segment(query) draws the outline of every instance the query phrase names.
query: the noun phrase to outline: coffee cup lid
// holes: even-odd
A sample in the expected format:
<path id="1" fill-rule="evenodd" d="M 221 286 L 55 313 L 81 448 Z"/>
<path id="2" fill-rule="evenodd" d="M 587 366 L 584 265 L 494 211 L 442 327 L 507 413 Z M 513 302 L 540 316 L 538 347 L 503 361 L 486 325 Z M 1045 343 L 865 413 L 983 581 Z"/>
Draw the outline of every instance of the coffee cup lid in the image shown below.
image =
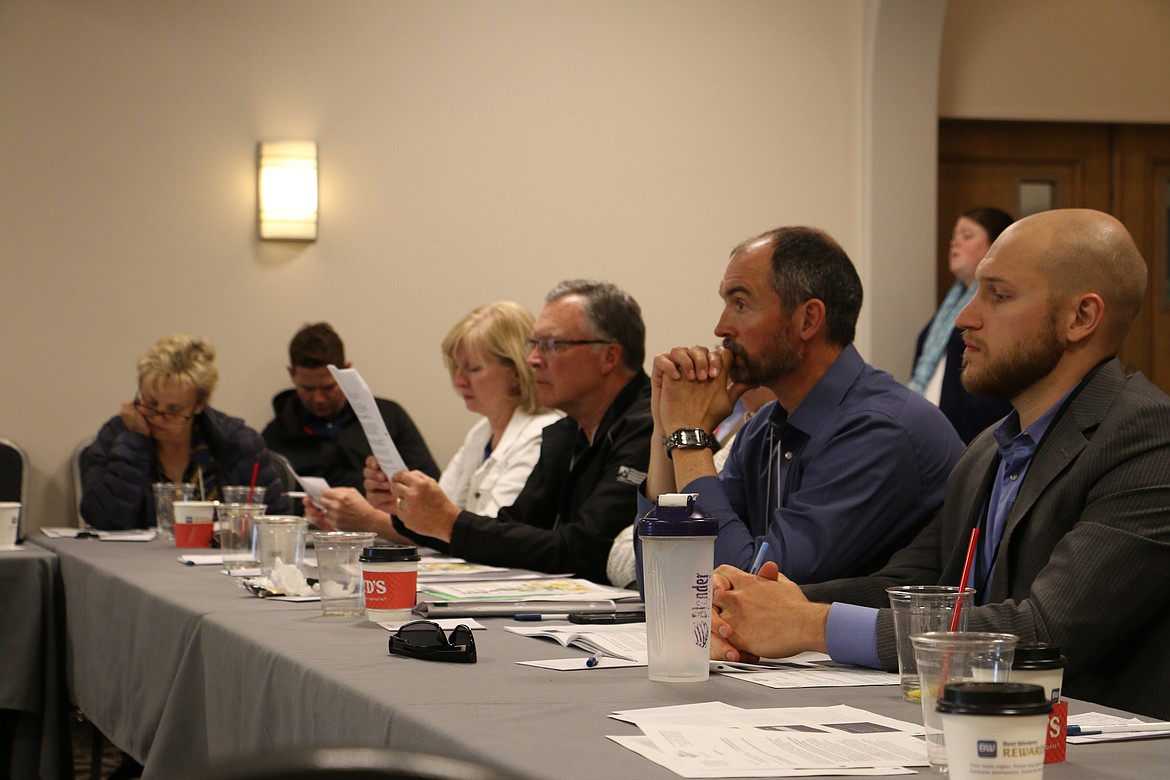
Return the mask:
<path id="1" fill-rule="evenodd" d="M 1017 645 L 1015 651 L 1012 666 L 1012 670 L 1041 670 L 1062 668 L 1067 665 L 1067 661 L 1058 646 L 1039 643 Z"/>
<path id="2" fill-rule="evenodd" d="M 396 544 L 388 544 L 366 547 L 364 548 L 359 560 L 363 562 L 379 563 L 411 561 L 419 561 L 420 557 L 415 546 Z"/>
<path id="3" fill-rule="evenodd" d="M 964 682 L 945 685 L 936 705 L 936 710 L 942 713 L 972 715 L 1033 715 L 1050 713 L 1053 705 L 1040 685 L 1020 683 Z"/>

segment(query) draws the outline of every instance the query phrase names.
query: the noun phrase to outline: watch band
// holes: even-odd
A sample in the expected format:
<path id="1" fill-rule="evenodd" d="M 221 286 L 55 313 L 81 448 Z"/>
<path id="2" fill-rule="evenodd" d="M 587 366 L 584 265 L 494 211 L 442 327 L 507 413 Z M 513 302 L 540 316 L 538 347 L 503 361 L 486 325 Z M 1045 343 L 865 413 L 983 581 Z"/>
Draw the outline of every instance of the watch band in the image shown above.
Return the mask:
<path id="1" fill-rule="evenodd" d="M 677 448 L 688 449 L 702 449 L 706 448 L 714 450 L 717 445 L 716 440 L 706 431 L 700 428 L 680 428 L 672 433 L 666 438 L 665 447 L 668 458 L 672 459 L 672 451 Z"/>

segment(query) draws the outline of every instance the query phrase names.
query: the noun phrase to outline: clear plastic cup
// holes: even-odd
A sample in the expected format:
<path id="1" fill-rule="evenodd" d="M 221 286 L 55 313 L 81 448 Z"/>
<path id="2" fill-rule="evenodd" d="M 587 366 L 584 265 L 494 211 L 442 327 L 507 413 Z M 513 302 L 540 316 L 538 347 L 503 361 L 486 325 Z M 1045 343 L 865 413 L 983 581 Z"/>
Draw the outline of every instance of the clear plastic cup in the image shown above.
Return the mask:
<path id="1" fill-rule="evenodd" d="M 950 631 L 956 604 L 960 601 L 960 588 L 956 586 L 918 585 L 887 587 L 893 615 L 902 695 L 906 701 L 920 702 L 920 685 L 913 648 L 909 638 L 913 635 L 931 632 Z M 971 588 L 964 588 L 961 596 L 962 608 L 955 630 L 964 631 L 975 591 Z"/>
<path id="2" fill-rule="evenodd" d="M 305 539 L 308 522 L 302 517 L 286 515 L 265 515 L 254 519 L 254 537 L 255 557 L 259 564 L 261 576 L 270 577 L 277 562 L 294 566 L 299 570 L 302 566 Z"/>
<path id="3" fill-rule="evenodd" d="M 156 524 L 159 531 L 167 540 L 174 540 L 174 522 L 173 501 L 189 501 L 195 497 L 196 485 L 192 483 L 167 483 L 152 483 L 155 504 Z"/>
<path id="4" fill-rule="evenodd" d="M 259 565 L 254 555 L 254 542 L 253 538 L 255 521 L 265 514 L 266 504 L 250 503 L 220 503 L 217 512 L 219 523 L 219 538 L 225 569 L 232 572 L 244 569 L 254 569 Z"/>
<path id="5" fill-rule="evenodd" d="M 1017 637 L 1009 634 L 974 632 L 932 632 L 911 636 L 921 683 L 921 700 L 929 763 L 934 770 L 946 772 L 947 754 L 941 719 L 936 707 L 939 693 L 944 685 L 966 682 L 1006 682 L 1009 678 Z"/>
<path id="6" fill-rule="evenodd" d="M 364 548 L 374 543 L 377 534 L 370 532 L 333 531 L 313 533 L 321 601 L 322 614 L 326 616 L 353 617 L 365 617 L 365 609 L 361 555 Z"/>

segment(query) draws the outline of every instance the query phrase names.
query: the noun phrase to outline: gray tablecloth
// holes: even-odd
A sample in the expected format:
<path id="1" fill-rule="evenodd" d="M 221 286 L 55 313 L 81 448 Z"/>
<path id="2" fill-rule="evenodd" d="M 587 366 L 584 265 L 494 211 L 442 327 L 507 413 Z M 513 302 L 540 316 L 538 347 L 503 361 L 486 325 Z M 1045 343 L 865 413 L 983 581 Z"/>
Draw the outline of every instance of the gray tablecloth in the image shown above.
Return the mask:
<path id="1" fill-rule="evenodd" d="M 586 655 L 581 651 L 503 631 L 506 619 L 484 620 L 489 630 L 475 632 L 479 661 L 474 665 L 436 663 L 387 655 L 387 631 L 360 620 L 321 617 L 318 606 L 262 601 L 249 596 L 215 570 L 179 566 L 174 548 L 162 544 L 57 542 L 68 598 L 74 691 L 83 708 L 112 740 L 145 763 L 147 777 L 165 777 L 209 761 L 299 748 L 329 746 L 388 746 L 473 760 L 526 778 L 668 778 L 676 776 L 604 738 L 639 733 L 635 727 L 606 717 L 614 710 L 718 700 L 744 708 L 847 703 L 904 720 L 920 721 L 919 707 L 901 700 L 896 687 L 775 690 L 720 676 L 699 684 L 651 683 L 642 668 L 555 672 L 515 664 L 520 660 Z M 1168 740 L 1069 747 L 1069 761 L 1046 770 L 1049 779 L 1150 778 L 1163 771 L 1170 753 Z M 1073 712 L 1107 709 L 1072 701 Z"/>
<path id="2" fill-rule="evenodd" d="M 48 778 L 72 777 L 72 771 L 62 657 L 61 618 L 57 596 L 57 559 L 52 553 L 27 545 L 20 551 L 0 551 L 0 670 L 0 742 L 10 754 L 5 756 L 8 766 L 0 766 L 0 773 L 23 778 L 39 777 Z"/>

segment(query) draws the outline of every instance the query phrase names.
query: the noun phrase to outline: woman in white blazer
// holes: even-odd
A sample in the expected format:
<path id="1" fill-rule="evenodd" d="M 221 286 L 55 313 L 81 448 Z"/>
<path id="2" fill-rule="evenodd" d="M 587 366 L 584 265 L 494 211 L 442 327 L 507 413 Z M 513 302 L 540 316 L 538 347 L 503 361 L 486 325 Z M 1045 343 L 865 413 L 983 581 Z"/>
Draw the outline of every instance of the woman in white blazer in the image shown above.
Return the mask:
<path id="1" fill-rule="evenodd" d="M 470 312 L 447 335 L 441 349 L 454 386 L 469 410 L 484 416 L 473 428 L 440 476 L 439 486 L 452 502 L 461 508 L 484 516 L 495 516 L 500 508 L 510 506 L 524 486 L 540 455 L 543 428 L 559 419 L 559 415 L 540 406 L 531 367 L 527 363 L 525 341 L 532 334 L 533 315 L 519 304 L 505 301 L 485 305 Z"/>
<path id="2" fill-rule="evenodd" d="M 530 338 L 535 317 L 520 304 L 504 301 L 477 307 L 459 321 L 442 342 L 442 352 L 454 386 L 469 410 L 482 415 L 441 475 L 438 485 L 449 499 L 461 509 L 488 516 L 495 516 L 500 508 L 510 506 L 524 486 L 540 455 L 543 428 L 559 419 L 561 415 L 540 406 L 532 369 L 527 363 L 526 339 Z M 390 516 L 369 504 L 358 490 L 349 487 L 328 489 L 322 493 L 319 508 L 306 499 L 306 515 L 316 526 L 341 530 L 374 531 L 386 539 L 403 540 L 394 529 Z"/>

